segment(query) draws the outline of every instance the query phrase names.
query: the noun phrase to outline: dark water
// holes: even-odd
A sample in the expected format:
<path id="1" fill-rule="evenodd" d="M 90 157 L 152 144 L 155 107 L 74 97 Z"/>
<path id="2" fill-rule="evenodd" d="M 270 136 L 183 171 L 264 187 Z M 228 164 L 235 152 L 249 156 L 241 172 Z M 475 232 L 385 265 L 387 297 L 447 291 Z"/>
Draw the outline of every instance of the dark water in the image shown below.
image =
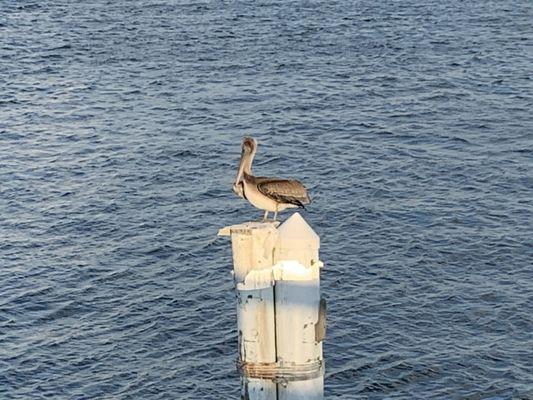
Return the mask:
<path id="1" fill-rule="evenodd" d="M 254 134 L 260 143 L 255 170 L 258 174 L 291 176 L 305 181 L 315 201 L 304 216 L 322 237 L 323 293 L 328 300 L 328 318 L 326 394 L 328 399 L 533 399 L 533 3 L 529 1 L 368 1 L 288 2 L 90 1 L 0 1 L 0 399 L 235 399 L 238 395 L 236 327 L 229 241 L 215 238 L 219 227 L 261 217 L 262 213 L 236 198 L 230 190 L 242 135 Z"/>

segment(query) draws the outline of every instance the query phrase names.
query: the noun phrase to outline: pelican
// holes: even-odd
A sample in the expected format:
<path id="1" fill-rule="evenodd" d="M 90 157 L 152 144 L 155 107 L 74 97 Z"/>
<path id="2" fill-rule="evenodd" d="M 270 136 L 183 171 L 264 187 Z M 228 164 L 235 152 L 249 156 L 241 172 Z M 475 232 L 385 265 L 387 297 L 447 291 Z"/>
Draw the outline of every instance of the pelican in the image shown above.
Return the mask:
<path id="1" fill-rule="evenodd" d="M 268 177 L 255 177 L 252 173 L 251 169 L 253 160 L 257 149 L 257 143 L 256 139 L 249 137 L 244 137 L 242 144 L 242 150 L 240 162 L 236 178 L 233 187 L 233 191 L 239 196 L 247 200 L 257 208 L 265 211 L 263 221 L 267 221 L 269 212 L 274 212 L 274 216 L 273 221 L 276 221 L 278 212 L 282 211 L 288 208 L 305 208 L 305 205 L 311 203 L 306 189 L 301 182 L 295 180 L 291 180 Z"/>

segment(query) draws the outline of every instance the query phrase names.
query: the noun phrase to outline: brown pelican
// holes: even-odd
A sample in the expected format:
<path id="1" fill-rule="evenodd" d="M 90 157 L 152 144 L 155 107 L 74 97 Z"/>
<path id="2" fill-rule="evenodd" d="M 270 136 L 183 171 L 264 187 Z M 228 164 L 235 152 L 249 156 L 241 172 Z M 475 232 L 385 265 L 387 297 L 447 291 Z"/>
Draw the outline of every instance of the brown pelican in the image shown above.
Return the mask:
<path id="1" fill-rule="evenodd" d="M 258 209 L 265 210 L 263 221 L 267 220 L 269 212 L 274 212 L 274 221 L 276 221 L 278 212 L 290 208 L 300 207 L 305 209 L 304 205 L 309 204 L 310 200 L 305 187 L 298 180 L 291 180 L 268 177 L 255 177 L 252 173 L 251 169 L 253 160 L 257 149 L 257 141 L 250 137 L 244 137 L 242 144 L 242 153 L 237 175 L 233 187 L 233 191 L 238 195 L 247 200 Z"/>

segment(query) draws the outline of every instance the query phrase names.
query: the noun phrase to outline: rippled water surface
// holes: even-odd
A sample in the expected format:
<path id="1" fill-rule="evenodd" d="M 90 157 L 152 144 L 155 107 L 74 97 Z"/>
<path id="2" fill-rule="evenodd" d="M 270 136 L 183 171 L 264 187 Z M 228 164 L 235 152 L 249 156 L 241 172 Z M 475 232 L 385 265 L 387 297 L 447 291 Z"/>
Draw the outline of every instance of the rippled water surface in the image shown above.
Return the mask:
<path id="1" fill-rule="evenodd" d="M 256 1 L 40 1 L 0 0 L 0 399 L 233 399 L 239 397 L 235 309 L 229 241 L 215 238 L 219 227 L 258 218 L 262 214 L 230 192 L 242 136 L 252 134 L 259 140 L 256 173 L 299 178 L 307 184 L 315 201 L 304 215 L 322 238 L 321 256 L 324 262 L 322 291 L 328 302 L 328 335 L 325 343 L 327 399 L 533 399 L 533 3 L 529 1 Z"/>

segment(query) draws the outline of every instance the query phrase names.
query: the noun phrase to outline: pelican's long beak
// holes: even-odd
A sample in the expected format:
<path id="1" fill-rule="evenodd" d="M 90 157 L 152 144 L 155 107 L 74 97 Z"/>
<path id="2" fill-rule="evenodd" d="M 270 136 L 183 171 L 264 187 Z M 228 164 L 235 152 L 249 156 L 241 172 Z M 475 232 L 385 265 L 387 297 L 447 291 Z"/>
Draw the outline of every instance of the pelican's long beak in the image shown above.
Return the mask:
<path id="1" fill-rule="evenodd" d="M 243 150 L 241 154 L 241 156 L 238 171 L 236 178 L 234 182 L 234 186 L 238 184 L 242 178 L 244 170 L 246 156 L 244 150 Z"/>

